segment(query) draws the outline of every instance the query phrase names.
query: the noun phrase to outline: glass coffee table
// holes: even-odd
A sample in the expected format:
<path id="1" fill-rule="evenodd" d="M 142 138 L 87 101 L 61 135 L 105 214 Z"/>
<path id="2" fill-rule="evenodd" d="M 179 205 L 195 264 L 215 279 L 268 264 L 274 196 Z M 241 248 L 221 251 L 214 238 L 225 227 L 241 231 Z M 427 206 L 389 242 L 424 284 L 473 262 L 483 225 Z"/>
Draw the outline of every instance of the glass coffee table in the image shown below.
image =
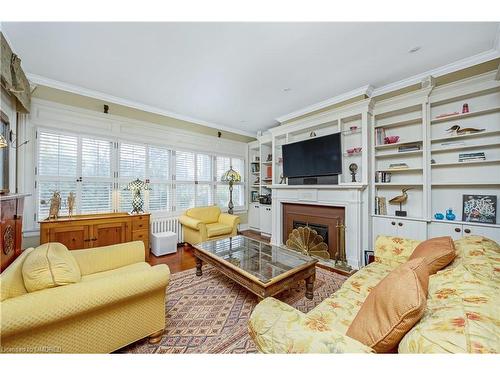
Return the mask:
<path id="1" fill-rule="evenodd" d="M 315 266 L 317 260 L 294 251 L 243 236 L 239 235 L 234 237 L 204 242 L 193 246 L 196 259 L 196 275 L 201 277 L 203 261 L 210 264 L 237 283 L 256 295 L 261 299 L 278 294 L 282 291 L 294 286 L 297 282 L 305 280 L 306 286 L 305 296 L 309 299 L 313 299 L 313 287 L 315 279 Z"/>

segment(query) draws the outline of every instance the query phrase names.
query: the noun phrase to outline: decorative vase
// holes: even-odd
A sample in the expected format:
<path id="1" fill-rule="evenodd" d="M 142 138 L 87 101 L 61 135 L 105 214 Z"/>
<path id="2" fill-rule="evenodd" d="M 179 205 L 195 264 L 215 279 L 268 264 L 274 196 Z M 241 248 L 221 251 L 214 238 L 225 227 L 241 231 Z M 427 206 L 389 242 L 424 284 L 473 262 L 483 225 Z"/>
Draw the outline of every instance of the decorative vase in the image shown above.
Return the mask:
<path id="1" fill-rule="evenodd" d="M 444 219 L 444 215 L 441 213 L 437 213 L 434 215 L 435 219 L 439 220 L 443 220 Z"/>
<path id="2" fill-rule="evenodd" d="M 455 220 L 456 216 L 453 212 L 451 208 L 447 210 L 446 211 L 446 219 L 449 220 Z"/>

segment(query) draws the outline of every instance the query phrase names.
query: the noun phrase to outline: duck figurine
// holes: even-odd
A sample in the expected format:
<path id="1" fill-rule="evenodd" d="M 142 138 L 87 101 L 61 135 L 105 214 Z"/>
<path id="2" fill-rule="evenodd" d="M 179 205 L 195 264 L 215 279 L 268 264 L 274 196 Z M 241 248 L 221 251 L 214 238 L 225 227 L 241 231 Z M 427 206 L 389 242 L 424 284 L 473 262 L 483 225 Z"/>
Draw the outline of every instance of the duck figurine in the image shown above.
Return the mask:
<path id="1" fill-rule="evenodd" d="M 449 132 L 455 132 L 457 136 L 458 135 L 461 135 L 480 132 L 485 131 L 485 129 L 469 128 L 462 128 L 458 125 L 454 125 L 448 129 L 446 130 Z"/>
<path id="2" fill-rule="evenodd" d="M 399 204 L 399 210 L 396 210 L 395 213 L 396 216 L 407 216 L 407 212 L 402 210 L 402 204 L 406 202 L 408 200 L 408 196 L 407 191 L 411 189 L 412 188 L 403 188 L 402 190 L 402 194 L 395 197 L 389 200 L 390 205 L 391 204 Z"/>
<path id="3" fill-rule="evenodd" d="M 407 191 L 411 189 L 412 188 L 403 188 L 402 190 L 402 194 L 395 197 L 389 200 L 389 203 L 394 204 L 400 204 L 400 205 L 406 202 L 408 198 L 408 196 Z"/>

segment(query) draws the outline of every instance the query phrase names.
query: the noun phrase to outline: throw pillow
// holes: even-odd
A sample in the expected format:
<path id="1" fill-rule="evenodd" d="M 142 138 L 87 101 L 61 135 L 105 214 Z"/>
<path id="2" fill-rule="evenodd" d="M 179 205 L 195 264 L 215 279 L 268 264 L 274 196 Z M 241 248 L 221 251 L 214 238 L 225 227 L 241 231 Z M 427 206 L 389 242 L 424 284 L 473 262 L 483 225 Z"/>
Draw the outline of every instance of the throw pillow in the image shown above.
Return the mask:
<path id="1" fill-rule="evenodd" d="M 423 315 L 425 310 L 429 276 L 426 262 L 424 258 L 418 258 L 401 265 L 395 269 L 383 279 L 379 283 L 369 294 L 347 331 L 346 335 L 370 347 L 378 353 L 390 352 L 395 349 L 403 337 L 420 319 Z"/>
<path id="2" fill-rule="evenodd" d="M 24 283 L 27 291 L 30 292 L 78 282 L 82 279 L 79 267 L 74 257 L 68 249 L 63 245 L 59 243 L 47 243 L 38 247 L 29 254 L 23 264 L 22 271 Z"/>
<path id="3" fill-rule="evenodd" d="M 414 250 L 409 260 L 424 257 L 429 268 L 429 274 L 432 275 L 434 274 L 451 263 L 456 256 L 456 252 L 453 240 L 448 236 L 443 237 L 437 237 L 421 242 Z"/>

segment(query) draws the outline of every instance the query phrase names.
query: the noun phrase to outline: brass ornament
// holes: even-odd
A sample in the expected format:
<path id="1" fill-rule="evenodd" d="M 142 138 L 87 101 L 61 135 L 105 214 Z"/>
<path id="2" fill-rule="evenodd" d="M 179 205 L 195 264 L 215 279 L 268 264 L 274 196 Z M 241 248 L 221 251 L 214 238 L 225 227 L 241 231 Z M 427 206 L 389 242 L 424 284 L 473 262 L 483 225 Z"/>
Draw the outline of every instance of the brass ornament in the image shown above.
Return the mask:
<path id="1" fill-rule="evenodd" d="M 286 242 L 286 246 L 291 249 L 296 250 L 305 255 L 312 256 L 317 256 L 323 258 L 330 259 L 330 255 L 328 251 L 328 246 L 324 241 L 323 237 L 314 230 L 307 226 L 298 228 L 292 230 Z"/>

